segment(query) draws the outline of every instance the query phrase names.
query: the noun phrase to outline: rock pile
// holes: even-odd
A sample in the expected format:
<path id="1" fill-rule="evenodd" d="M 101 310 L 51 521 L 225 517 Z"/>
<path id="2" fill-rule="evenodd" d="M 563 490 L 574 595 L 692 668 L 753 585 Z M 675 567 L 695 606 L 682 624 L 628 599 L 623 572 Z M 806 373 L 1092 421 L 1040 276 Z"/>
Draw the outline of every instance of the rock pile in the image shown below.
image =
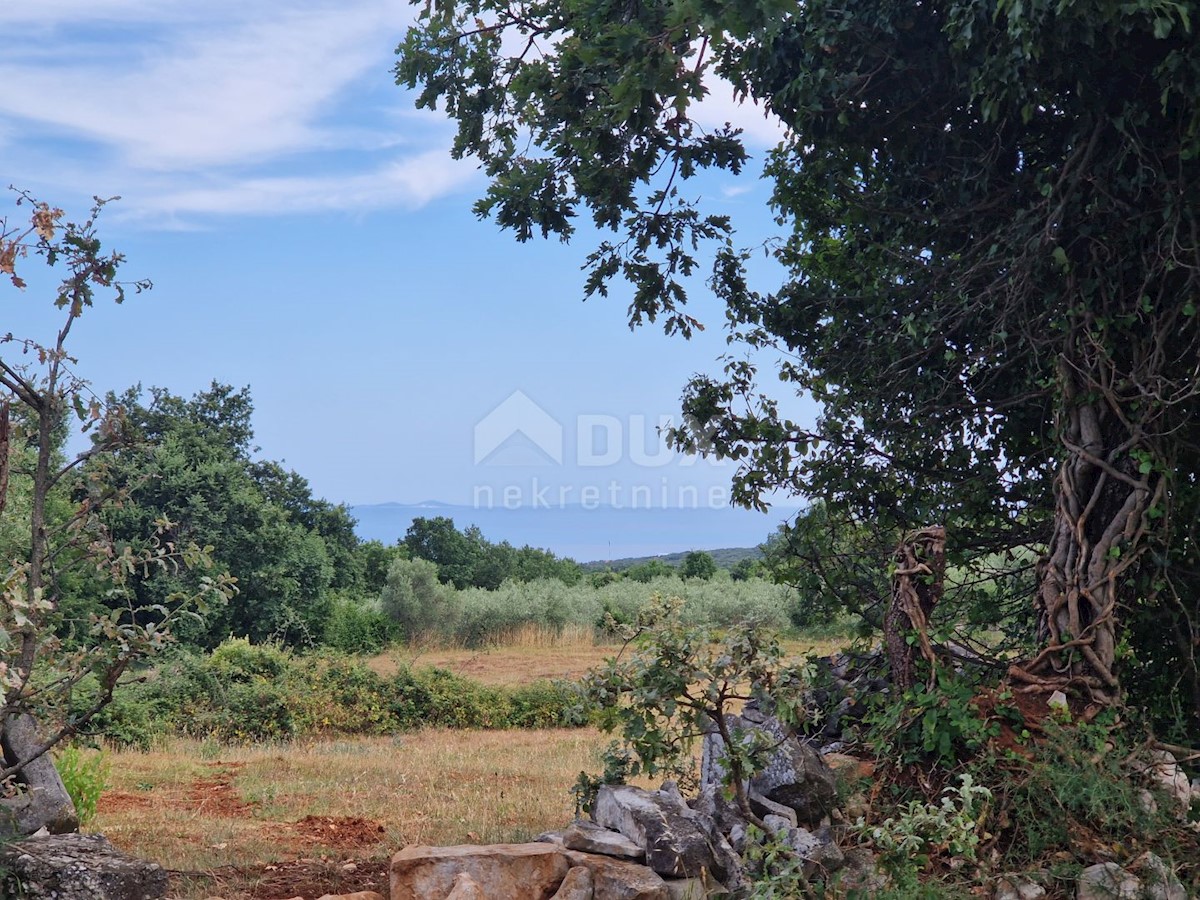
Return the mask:
<path id="1" fill-rule="evenodd" d="M 465 900 L 485 896 L 491 900 L 687 900 L 729 895 L 746 885 L 741 854 L 747 843 L 748 824 L 737 805 L 726 797 L 723 744 L 715 734 L 704 740 L 701 793 L 689 803 L 672 781 L 653 791 L 627 785 L 602 785 L 593 806 L 592 821 L 576 821 L 563 831 L 549 833 L 530 844 L 442 847 L 409 846 L 393 857 L 391 868 L 391 900 Z M 767 766 L 746 785 L 753 813 L 797 852 L 809 876 L 849 868 L 848 879 L 868 888 L 875 883 L 870 853 L 844 854 L 835 841 L 831 816 L 836 798 L 834 774 L 816 750 L 760 710 L 750 708 L 726 721 L 731 732 L 747 740 L 767 739 L 773 751 Z"/>

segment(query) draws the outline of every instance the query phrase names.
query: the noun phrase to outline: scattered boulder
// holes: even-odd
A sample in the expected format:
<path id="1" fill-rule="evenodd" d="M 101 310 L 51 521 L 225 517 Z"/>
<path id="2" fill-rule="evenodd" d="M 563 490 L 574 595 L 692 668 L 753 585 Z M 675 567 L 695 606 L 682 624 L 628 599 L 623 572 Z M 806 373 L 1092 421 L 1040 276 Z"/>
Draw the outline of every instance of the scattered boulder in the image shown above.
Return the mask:
<path id="1" fill-rule="evenodd" d="M 1152 767 L 1149 772 L 1150 776 L 1161 786 L 1166 793 L 1177 801 L 1185 814 L 1190 807 L 1192 791 L 1190 781 L 1178 764 L 1173 754 L 1168 751 L 1160 750 L 1152 753 Z"/>
<path id="2" fill-rule="evenodd" d="M 815 832 L 808 829 L 792 825 L 785 818 L 774 816 L 767 816 L 763 822 L 772 833 L 783 840 L 795 852 L 798 859 L 802 861 L 806 877 L 811 877 L 819 873 L 829 873 L 839 870 L 845 863 L 845 856 L 834 840 L 832 832 L 827 826 Z"/>
<path id="3" fill-rule="evenodd" d="M 677 789 L 653 792 L 627 785 L 602 785 L 591 813 L 597 825 L 617 831 L 645 850 L 647 865 L 658 874 L 673 877 L 691 877 L 709 873 L 722 880 L 738 871 L 740 865 L 734 852 L 712 823 L 687 806 L 679 795 Z"/>
<path id="4" fill-rule="evenodd" d="M 670 900 L 710 900 L 710 898 L 727 898 L 733 896 L 722 884 L 711 879 L 701 878 L 691 878 L 689 879 L 673 879 L 665 881 Z"/>
<path id="5" fill-rule="evenodd" d="M 640 859 L 645 857 L 645 848 L 617 832 L 583 820 L 576 820 L 562 835 L 560 843 L 568 849 L 626 859 Z"/>
<path id="6" fill-rule="evenodd" d="M 856 847 L 844 851 L 845 862 L 843 868 L 835 877 L 839 887 L 848 892 L 848 896 L 860 896 L 869 897 L 884 889 L 888 882 L 887 876 L 878 869 L 874 855 L 868 848 Z"/>
<path id="7" fill-rule="evenodd" d="M 390 900 L 442 900 L 452 891 L 459 874 L 466 873 L 477 883 L 487 886 L 489 896 L 550 900 L 571 867 L 560 846 L 545 843 L 442 847 L 408 846 L 393 856 L 390 868 Z"/>
<path id="8" fill-rule="evenodd" d="M 23 840 L 7 845 L 0 854 L 0 865 L 5 871 L 0 880 L 0 896 L 12 896 L 4 887 L 4 878 L 13 879 L 23 887 L 21 896 L 30 900 L 160 900 L 167 894 L 168 878 L 166 871 L 156 863 L 127 856 L 119 852 L 101 835 L 61 834 Z"/>
<path id="9" fill-rule="evenodd" d="M 657 873 L 643 865 L 595 854 L 589 854 L 576 851 L 566 851 L 566 857 L 572 867 L 585 867 L 591 872 L 593 883 L 593 900 L 670 900 L 667 884 Z"/>
<path id="10" fill-rule="evenodd" d="M 1077 883 L 1076 900 L 1137 900 L 1142 894 L 1142 886 L 1139 879 L 1114 862 L 1107 862 L 1088 867 L 1081 873 Z"/>
<path id="11" fill-rule="evenodd" d="M 78 831 L 78 818 L 73 804 L 49 755 L 44 754 L 27 763 L 17 778 L 22 789 L 17 796 L 0 799 L 0 838 L 31 835 L 43 828 L 56 835 Z M 30 759 L 43 746 L 35 720 L 27 712 L 8 716 L 0 729 L 0 747 L 5 765 L 11 765 Z"/>
<path id="12" fill-rule="evenodd" d="M 1011 876 L 999 880 L 993 887 L 992 900 L 1040 900 L 1046 896 L 1045 888 L 1036 883 L 1017 876 Z"/>
<path id="13" fill-rule="evenodd" d="M 553 896 L 552 900 L 594 900 L 594 882 L 592 871 L 585 866 L 573 866 L 569 871 L 557 891 Z"/>
<path id="14" fill-rule="evenodd" d="M 751 779 L 748 787 L 752 794 L 795 810 L 798 824 L 818 824 L 833 808 L 836 798 L 836 780 L 833 772 L 814 748 L 789 732 L 777 719 L 747 705 L 741 716 L 727 715 L 726 721 L 729 732 L 745 734 L 747 738 L 764 737 L 775 746 L 775 750 L 764 768 Z M 702 752 L 701 784 L 723 784 L 727 777 L 722 739 L 715 729 L 705 735 Z"/>

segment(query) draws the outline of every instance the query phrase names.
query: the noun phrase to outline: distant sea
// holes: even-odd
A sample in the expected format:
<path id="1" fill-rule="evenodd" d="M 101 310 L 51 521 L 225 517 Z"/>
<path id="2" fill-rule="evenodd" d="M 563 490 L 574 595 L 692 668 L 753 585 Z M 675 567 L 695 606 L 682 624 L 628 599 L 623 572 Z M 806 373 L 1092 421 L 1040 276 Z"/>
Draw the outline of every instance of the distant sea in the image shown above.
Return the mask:
<path id="1" fill-rule="evenodd" d="M 780 523 L 795 514 L 796 508 L 774 507 L 766 514 L 732 507 L 712 509 L 587 507 L 579 505 L 543 508 L 481 508 L 432 502 L 416 504 L 386 503 L 351 507 L 351 514 L 358 520 L 357 531 L 361 538 L 391 544 L 402 538 L 414 518 L 444 516 L 452 518 L 459 529 L 475 524 L 490 542 L 507 541 L 515 546 L 529 545 L 583 562 L 659 555 L 684 551 L 734 547 L 753 547 L 764 542 Z"/>

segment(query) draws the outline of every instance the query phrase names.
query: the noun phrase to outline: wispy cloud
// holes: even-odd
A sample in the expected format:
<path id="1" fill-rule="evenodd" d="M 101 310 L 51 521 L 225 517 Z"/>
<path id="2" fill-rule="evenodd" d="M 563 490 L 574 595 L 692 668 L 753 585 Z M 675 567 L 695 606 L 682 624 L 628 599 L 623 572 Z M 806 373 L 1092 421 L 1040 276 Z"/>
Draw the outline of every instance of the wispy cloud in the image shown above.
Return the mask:
<path id="1" fill-rule="evenodd" d="M 9 181 L 47 191 L 70 190 L 87 197 L 93 193 L 124 195 L 124 213 L 146 221 L 187 222 L 188 217 L 419 207 L 472 181 L 474 167 L 449 159 L 450 127 L 440 116 L 412 111 L 405 93 L 391 83 L 392 52 L 414 14 L 404 0 L 22 0 L 0 1 L 0 28 L 7 38 L 0 62 L 0 137 Z M 729 122 L 744 129 L 751 145 L 772 145 L 780 139 L 782 129 L 750 104 L 737 104 L 730 85 L 715 81 L 696 118 L 708 128 Z"/>
<path id="2" fill-rule="evenodd" d="M 369 172 L 351 175 L 339 174 L 323 176 L 257 177 L 230 180 L 223 184 L 163 192 L 142 205 L 146 215 L 176 216 L 187 213 L 244 214 L 250 215 L 344 210 L 363 211 L 392 207 L 417 208 L 474 180 L 477 169 L 470 163 L 452 161 L 444 150 L 433 150 L 414 156 L 400 159 Z"/>
<path id="3" fill-rule="evenodd" d="M 0 65 L 0 140 L 8 143 L 9 178 L 42 181 L 49 170 L 72 182 L 85 175 L 125 196 L 133 213 L 285 212 L 384 205 L 418 206 L 464 182 L 463 167 L 449 160 L 447 128 L 433 117 L 380 116 L 366 125 L 353 118 L 371 92 L 394 91 L 397 106 L 406 99 L 390 82 L 391 52 L 412 16 L 404 0 L 312 0 L 297 3 L 209 0 L 204 4 L 174 0 L 12 0 L 0 7 L 0 26 L 6 30 L 6 51 Z"/>

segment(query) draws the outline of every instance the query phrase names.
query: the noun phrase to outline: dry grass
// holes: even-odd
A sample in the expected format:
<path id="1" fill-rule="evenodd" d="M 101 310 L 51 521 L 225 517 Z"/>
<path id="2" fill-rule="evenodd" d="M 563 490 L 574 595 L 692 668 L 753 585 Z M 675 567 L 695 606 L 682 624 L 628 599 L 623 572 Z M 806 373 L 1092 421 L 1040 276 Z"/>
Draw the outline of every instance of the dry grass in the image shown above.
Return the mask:
<path id="1" fill-rule="evenodd" d="M 485 731 L 429 730 L 387 738 L 363 738 L 226 748 L 210 741 L 174 739 L 151 752 L 110 752 L 110 786 L 102 797 L 92 830 L 102 832 L 124 851 L 157 860 L 173 872 L 172 896 L 188 900 L 220 894 L 228 900 L 295 895 L 271 893 L 261 879 L 285 872 L 287 860 L 336 867 L 344 860 L 379 860 L 409 843 L 442 844 L 520 841 L 569 821 L 574 812 L 569 790 L 580 771 L 599 771 L 600 751 L 610 738 L 592 729 Z M 530 631 L 521 643 L 485 651 L 442 649 L 394 651 L 369 661 L 372 668 L 385 675 L 404 665 L 443 667 L 491 685 L 515 685 L 547 678 L 576 678 L 619 650 L 616 644 L 596 644 L 588 633 L 550 639 Z M 832 653 L 843 641 L 788 641 L 788 654 Z"/>
<path id="2" fill-rule="evenodd" d="M 414 668 L 439 667 L 486 684 L 512 686 L 540 680 L 566 679 L 575 680 L 620 651 L 620 645 L 612 642 L 597 642 L 590 630 L 555 635 L 550 630 L 530 626 L 510 644 L 482 649 L 471 649 L 423 645 L 395 648 L 370 659 L 367 664 L 380 675 L 390 676 L 403 666 Z M 848 639 L 810 639 L 800 638 L 783 642 L 788 655 L 799 656 L 815 652 L 826 656 L 848 645 Z"/>
<path id="3" fill-rule="evenodd" d="M 156 860 L 174 872 L 197 873 L 298 858 L 365 859 L 389 854 L 405 845 L 521 841 L 570 821 L 574 811 L 569 789 L 581 770 L 595 771 L 605 738 L 593 729 L 489 732 L 433 730 L 390 738 L 343 740 L 281 746 L 221 747 L 200 741 L 174 740 L 153 752 L 112 752 L 110 783 L 91 829 L 106 834 L 120 849 Z M 204 880 L 176 879 L 177 896 L 208 896 Z"/>

